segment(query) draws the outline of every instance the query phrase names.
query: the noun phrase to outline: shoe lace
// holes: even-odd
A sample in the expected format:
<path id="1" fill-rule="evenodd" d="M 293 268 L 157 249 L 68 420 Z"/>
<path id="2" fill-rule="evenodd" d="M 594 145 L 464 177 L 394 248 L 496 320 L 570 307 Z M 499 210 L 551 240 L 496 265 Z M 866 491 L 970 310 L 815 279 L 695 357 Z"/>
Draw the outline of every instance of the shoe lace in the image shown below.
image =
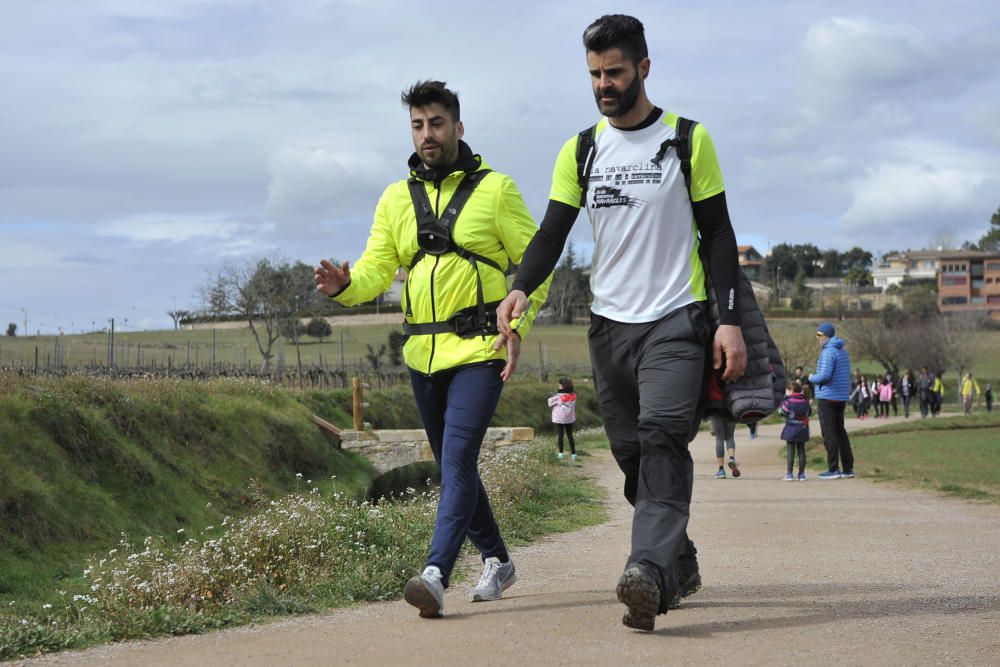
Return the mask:
<path id="1" fill-rule="evenodd" d="M 479 587 L 485 586 L 489 584 L 495 575 L 500 566 L 499 562 L 490 558 L 484 564 L 484 569 L 477 585 Z"/>

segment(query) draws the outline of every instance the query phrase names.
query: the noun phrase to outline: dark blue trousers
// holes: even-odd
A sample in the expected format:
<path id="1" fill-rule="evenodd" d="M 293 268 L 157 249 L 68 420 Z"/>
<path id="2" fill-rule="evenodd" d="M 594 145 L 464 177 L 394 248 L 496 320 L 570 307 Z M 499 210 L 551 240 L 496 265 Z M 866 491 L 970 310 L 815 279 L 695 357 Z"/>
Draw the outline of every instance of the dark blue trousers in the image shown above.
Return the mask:
<path id="1" fill-rule="evenodd" d="M 465 537 L 481 552 L 483 558 L 496 557 L 506 562 L 509 558 L 478 471 L 478 459 L 483 437 L 496 408 L 503 386 L 498 365 L 475 365 L 427 376 L 410 370 L 411 381 L 416 402 L 433 454 L 441 469 L 440 499 L 434 533 L 426 564 L 437 566 L 441 571 L 446 588 Z"/>

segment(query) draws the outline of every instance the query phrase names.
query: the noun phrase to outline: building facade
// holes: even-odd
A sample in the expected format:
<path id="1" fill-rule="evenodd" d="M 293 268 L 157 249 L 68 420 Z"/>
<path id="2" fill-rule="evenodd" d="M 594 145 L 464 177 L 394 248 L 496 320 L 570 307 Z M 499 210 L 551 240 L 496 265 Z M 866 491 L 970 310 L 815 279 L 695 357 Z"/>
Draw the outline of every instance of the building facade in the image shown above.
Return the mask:
<path id="1" fill-rule="evenodd" d="M 942 313 L 971 312 L 984 312 L 994 319 L 1000 320 L 1000 254 L 992 254 L 975 251 L 952 251 L 940 254 L 938 281 L 939 308 Z"/>
<path id="2" fill-rule="evenodd" d="M 751 245 L 740 245 L 738 249 L 739 264 L 743 271 L 751 281 L 761 281 L 764 259 L 762 255 Z"/>

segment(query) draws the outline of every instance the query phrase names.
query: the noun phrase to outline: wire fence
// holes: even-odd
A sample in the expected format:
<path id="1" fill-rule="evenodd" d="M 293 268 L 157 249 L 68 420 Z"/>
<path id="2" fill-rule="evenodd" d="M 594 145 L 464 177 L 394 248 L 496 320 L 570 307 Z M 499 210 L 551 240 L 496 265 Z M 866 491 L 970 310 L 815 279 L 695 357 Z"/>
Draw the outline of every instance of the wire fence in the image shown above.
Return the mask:
<path id="1" fill-rule="evenodd" d="M 174 345 L 132 343 L 68 345 L 59 336 L 43 343 L 13 349 L 0 343 L 0 370 L 21 376 L 131 378 L 170 378 L 192 380 L 210 380 L 222 378 L 244 378 L 290 388 L 319 389 L 349 388 L 353 378 L 361 378 L 373 388 L 386 388 L 410 382 L 409 372 L 403 364 L 391 365 L 381 358 L 376 365 L 365 359 L 348 360 L 342 355 L 322 355 L 299 363 L 295 350 L 291 347 L 292 361 L 288 361 L 285 348 L 280 348 L 266 368 L 248 346 L 203 344 Z M 517 377 L 531 377 L 546 382 L 559 375 L 591 376 L 590 364 L 554 364 L 549 361 L 546 347 L 537 354 L 538 363 L 529 362 L 524 356 L 518 366 Z"/>

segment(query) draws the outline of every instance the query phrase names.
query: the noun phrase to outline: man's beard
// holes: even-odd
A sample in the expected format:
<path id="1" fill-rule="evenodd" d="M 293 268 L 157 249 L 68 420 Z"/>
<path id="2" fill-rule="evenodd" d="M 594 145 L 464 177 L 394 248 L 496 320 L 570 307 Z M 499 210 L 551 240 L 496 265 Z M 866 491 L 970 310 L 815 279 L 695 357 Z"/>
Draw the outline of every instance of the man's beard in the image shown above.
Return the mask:
<path id="1" fill-rule="evenodd" d="M 446 143 L 436 143 L 434 144 L 439 150 L 437 157 L 429 161 L 428 158 L 421 153 L 421 159 L 427 167 L 434 168 L 451 164 L 457 159 L 458 153 L 458 142 L 457 138 L 453 137 L 454 138 Z"/>
<path id="2" fill-rule="evenodd" d="M 614 91 L 618 98 L 617 101 L 608 105 L 602 105 L 602 91 L 599 89 L 594 92 L 595 98 L 600 112 L 605 116 L 612 118 L 620 117 L 628 113 L 636 104 L 640 91 L 640 80 L 639 73 L 636 72 L 633 80 L 625 90 L 620 93 Z"/>

